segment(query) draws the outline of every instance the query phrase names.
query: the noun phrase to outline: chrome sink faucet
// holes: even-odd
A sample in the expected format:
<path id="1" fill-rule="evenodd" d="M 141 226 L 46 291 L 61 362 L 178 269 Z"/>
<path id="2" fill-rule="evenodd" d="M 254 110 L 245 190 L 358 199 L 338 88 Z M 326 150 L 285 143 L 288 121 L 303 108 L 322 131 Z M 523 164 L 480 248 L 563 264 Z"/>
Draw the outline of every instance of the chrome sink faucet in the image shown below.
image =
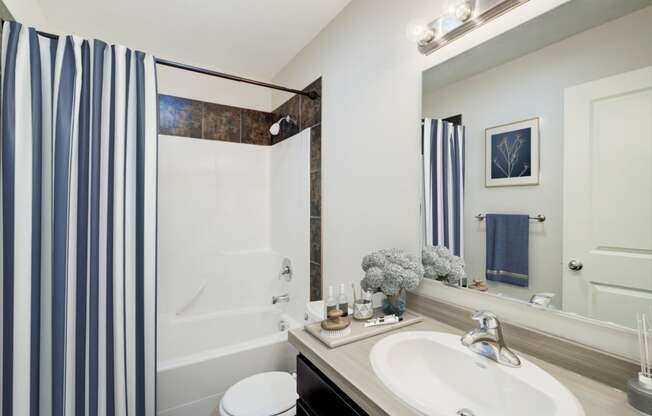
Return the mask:
<path id="1" fill-rule="evenodd" d="M 288 293 L 286 293 L 281 295 L 272 297 L 272 304 L 282 303 L 286 303 L 290 301 L 290 298 Z"/>
<path id="2" fill-rule="evenodd" d="M 501 323 L 493 313 L 486 311 L 477 311 L 472 315 L 472 319 L 478 322 L 479 327 L 472 330 L 463 335 L 461 339 L 462 344 L 474 352 L 490 359 L 500 364 L 506 365 L 510 367 L 521 367 L 521 362 L 517 355 L 507 347 L 503 335 Z"/>

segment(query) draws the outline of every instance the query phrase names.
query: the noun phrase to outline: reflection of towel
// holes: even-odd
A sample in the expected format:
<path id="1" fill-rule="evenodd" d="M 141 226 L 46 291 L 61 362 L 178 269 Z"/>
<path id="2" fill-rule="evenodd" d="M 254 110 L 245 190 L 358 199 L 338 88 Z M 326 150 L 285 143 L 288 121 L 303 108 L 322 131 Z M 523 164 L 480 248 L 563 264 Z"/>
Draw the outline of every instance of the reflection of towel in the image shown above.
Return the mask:
<path id="1" fill-rule="evenodd" d="M 529 285 L 528 266 L 528 235 L 529 219 L 528 215 L 519 215 L 487 214 L 486 219 L 486 276 L 487 280 L 502 282 L 525 287 Z"/>

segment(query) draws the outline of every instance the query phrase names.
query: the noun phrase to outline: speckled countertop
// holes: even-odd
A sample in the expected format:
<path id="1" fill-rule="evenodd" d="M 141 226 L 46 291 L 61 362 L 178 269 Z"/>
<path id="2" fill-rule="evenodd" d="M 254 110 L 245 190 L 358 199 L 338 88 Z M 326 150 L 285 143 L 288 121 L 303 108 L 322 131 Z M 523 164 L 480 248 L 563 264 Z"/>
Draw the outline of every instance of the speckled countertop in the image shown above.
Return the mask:
<path id="1" fill-rule="evenodd" d="M 289 341 L 299 352 L 305 356 L 370 415 L 383 415 L 400 416 L 415 415 L 412 411 L 387 391 L 378 378 L 374 374 L 369 361 L 370 350 L 376 342 L 384 337 L 400 331 L 426 330 L 461 334 L 460 330 L 424 316 L 423 322 L 333 349 L 330 349 L 302 329 L 291 330 L 289 336 Z M 520 354 L 552 375 L 563 384 L 576 396 L 583 406 L 587 416 L 639 416 L 641 415 L 626 403 L 626 393 L 526 354 Z"/>

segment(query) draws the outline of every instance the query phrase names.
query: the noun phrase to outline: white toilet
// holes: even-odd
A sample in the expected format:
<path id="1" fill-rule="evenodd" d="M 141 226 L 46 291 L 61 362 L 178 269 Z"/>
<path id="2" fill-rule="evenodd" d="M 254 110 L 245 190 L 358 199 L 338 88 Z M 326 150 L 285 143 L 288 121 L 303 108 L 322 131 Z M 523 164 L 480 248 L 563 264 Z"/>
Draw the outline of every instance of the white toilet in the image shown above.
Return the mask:
<path id="1" fill-rule="evenodd" d="M 296 416 L 296 401 L 298 397 L 296 390 L 296 381 L 294 376 L 286 372 L 265 372 L 248 377 L 236 383 L 227 390 L 220 403 L 219 410 L 221 416 Z"/>

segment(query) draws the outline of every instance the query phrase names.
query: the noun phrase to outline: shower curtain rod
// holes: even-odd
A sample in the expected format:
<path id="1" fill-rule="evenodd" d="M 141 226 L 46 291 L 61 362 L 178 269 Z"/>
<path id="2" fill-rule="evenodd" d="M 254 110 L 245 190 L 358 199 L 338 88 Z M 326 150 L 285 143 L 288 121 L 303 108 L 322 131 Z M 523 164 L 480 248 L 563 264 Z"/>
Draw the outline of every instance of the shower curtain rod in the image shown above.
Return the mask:
<path id="1" fill-rule="evenodd" d="M 155 63 L 161 65 L 167 66 L 179 69 L 202 74 L 226 79 L 230 80 L 268 88 L 296 94 L 305 96 L 313 100 L 320 98 L 320 95 L 315 91 L 303 91 L 269 83 L 264 82 L 224 73 L 177 62 L 155 57 Z M 40 31 L 36 31 L 40 35 L 52 39 L 58 39 L 60 36 Z M 4 24 L 4 19 L 0 21 Z"/>
<path id="2" fill-rule="evenodd" d="M 233 81 L 245 83 L 296 94 L 305 96 L 311 99 L 317 99 L 321 96 L 315 91 L 303 91 L 290 88 L 260 81 L 250 79 L 238 76 L 202 68 L 159 58 L 155 58 L 155 62 L 158 64 L 184 70 L 203 74 L 231 80 Z"/>

